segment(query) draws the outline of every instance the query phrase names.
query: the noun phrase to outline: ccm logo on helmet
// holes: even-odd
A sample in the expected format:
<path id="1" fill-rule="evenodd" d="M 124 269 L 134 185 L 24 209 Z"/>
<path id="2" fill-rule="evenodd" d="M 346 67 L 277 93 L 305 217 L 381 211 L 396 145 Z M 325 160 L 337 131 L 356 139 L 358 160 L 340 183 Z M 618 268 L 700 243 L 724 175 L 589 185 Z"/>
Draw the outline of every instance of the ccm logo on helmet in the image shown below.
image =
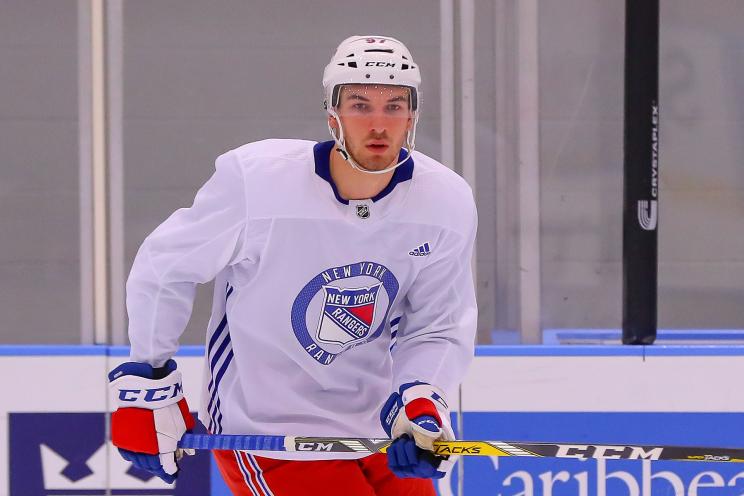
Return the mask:
<path id="1" fill-rule="evenodd" d="M 396 65 L 395 63 L 387 62 L 380 62 L 368 61 L 370 62 L 366 62 L 365 66 L 368 67 L 372 66 L 377 67 L 395 67 Z"/>
<path id="2" fill-rule="evenodd" d="M 156 402 L 176 397 L 179 394 L 183 393 L 182 385 L 179 383 L 173 384 L 175 385 L 165 387 L 139 390 L 140 389 L 123 389 L 119 390 L 119 400 L 123 402 L 135 402 L 141 399 L 147 402 Z"/>

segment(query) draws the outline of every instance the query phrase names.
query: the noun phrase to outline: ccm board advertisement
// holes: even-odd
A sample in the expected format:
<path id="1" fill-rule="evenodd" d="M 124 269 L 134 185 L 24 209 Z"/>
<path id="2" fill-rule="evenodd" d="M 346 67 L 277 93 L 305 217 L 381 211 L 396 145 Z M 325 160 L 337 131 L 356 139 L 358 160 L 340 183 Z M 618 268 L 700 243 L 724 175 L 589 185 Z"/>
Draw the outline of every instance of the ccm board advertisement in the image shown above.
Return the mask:
<path id="1" fill-rule="evenodd" d="M 467 439 L 535 441 L 576 444 L 568 453 L 583 454 L 603 450 L 608 459 L 596 460 L 508 457 L 464 457 L 464 495 L 539 496 L 725 496 L 744 495 L 744 463 L 691 461 L 685 462 L 653 461 L 657 452 L 632 449 L 638 446 L 744 447 L 744 398 L 735 378 L 744 372 L 744 350 L 740 347 L 665 347 L 563 346 L 559 347 L 481 348 L 462 389 L 463 437 Z M 622 455 L 636 456 L 639 460 L 614 460 L 621 453 L 614 448 L 604 448 L 602 444 L 627 445 Z M 457 495 L 457 485 L 439 491 Z"/>
<path id="2" fill-rule="evenodd" d="M 481 347 L 461 391 L 461 438 L 474 440 L 564 443 L 562 455 L 604 453 L 606 459 L 586 460 L 567 458 L 464 456 L 451 476 L 439 482 L 439 495 L 538 496 L 707 496 L 744 495 L 744 464 L 727 461 L 654 461 L 657 451 L 636 448 L 640 446 L 687 446 L 744 448 L 744 393 L 737 378 L 744 376 L 744 347 L 686 347 L 542 346 L 538 347 Z M 126 358 L 126 349 L 98 347 L 0 347 L 0 375 L 7 378 L 16 377 L 19 370 L 34 371 L 4 384 L 0 434 L 0 495 L 19 496 L 135 495 L 218 496 L 229 494 L 215 473 L 208 451 L 185 459 L 183 472 L 174 486 L 133 468 L 106 442 L 108 398 L 106 372 Z M 184 376 L 184 390 L 192 408 L 199 403 L 202 348 L 185 348 L 177 359 Z M 612 459 L 621 455 L 639 458 L 634 460 Z M 625 450 L 606 445 L 628 446 Z"/>

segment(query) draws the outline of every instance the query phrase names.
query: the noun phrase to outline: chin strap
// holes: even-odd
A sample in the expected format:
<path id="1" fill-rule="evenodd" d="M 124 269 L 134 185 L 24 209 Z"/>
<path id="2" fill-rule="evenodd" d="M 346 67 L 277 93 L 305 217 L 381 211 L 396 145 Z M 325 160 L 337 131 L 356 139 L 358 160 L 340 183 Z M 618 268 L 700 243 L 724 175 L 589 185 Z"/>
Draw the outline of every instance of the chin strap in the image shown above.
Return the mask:
<path id="1" fill-rule="evenodd" d="M 398 161 L 394 161 L 387 168 L 380 170 L 370 170 L 361 165 L 352 157 L 350 152 L 346 149 L 343 128 L 339 117 L 333 108 L 329 108 L 327 111 L 336 121 L 338 125 L 338 134 L 329 122 L 328 127 L 329 131 L 337 146 L 336 149 L 349 164 L 353 168 L 361 172 L 372 174 L 383 174 L 392 171 L 404 163 L 410 158 L 415 146 L 415 131 L 418 118 L 418 113 L 415 114 L 412 129 L 407 132 L 406 141 L 406 149 L 407 153 L 403 159 Z"/>

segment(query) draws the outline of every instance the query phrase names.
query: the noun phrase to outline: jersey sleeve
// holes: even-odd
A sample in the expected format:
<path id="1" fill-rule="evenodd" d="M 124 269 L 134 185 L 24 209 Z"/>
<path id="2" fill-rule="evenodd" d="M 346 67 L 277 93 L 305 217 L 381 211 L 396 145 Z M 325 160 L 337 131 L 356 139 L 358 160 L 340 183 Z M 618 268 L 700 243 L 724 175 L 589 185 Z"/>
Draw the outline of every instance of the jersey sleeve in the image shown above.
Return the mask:
<path id="1" fill-rule="evenodd" d="M 179 339 L 191 315 L 196 284 L 209 282 L 225 267 L 241 259 L 245 233 L 246 215 L 245 189 L 242 171 L 233 152 L 228 152 L 217 159 L 215 172 L 198 192 L 191 207 L 177 210 L 145 239 L 136 256 L 126 286 L 126 302 L 129 321 L 129 337 L 131 344 L 131 359 L 160 367 L 177 351 Z"/>
<path id="2" fill-rule="evenodd" d="M 392 350 L 393 366 L 393 385 L 395 391 L 403 384 L 416 381 L 426 382 L 443 390 L 449 399 L 453 397 L 473 357 L 477 322 L 477 307 L 471 265 L 477 222 L 475 206 L 463 232 L 445 231 L 437 247 L 438 258 L 422 269 L 407 293 L 396 344 Z"/>

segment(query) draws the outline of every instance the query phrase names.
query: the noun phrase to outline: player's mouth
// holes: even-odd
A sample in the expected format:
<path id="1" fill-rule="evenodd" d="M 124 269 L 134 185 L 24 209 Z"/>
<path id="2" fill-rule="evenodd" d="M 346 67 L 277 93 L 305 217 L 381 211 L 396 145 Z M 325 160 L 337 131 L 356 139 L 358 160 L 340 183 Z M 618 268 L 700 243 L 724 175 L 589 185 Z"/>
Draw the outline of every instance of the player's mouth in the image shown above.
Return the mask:
<path id="1" fill-rule="evenodd" d="M 366 145 L 366 149 L 374 153 L 383 153 L 389 149 L 389 145 L 385 143 L 381 142 L 371 142 Z"/>

